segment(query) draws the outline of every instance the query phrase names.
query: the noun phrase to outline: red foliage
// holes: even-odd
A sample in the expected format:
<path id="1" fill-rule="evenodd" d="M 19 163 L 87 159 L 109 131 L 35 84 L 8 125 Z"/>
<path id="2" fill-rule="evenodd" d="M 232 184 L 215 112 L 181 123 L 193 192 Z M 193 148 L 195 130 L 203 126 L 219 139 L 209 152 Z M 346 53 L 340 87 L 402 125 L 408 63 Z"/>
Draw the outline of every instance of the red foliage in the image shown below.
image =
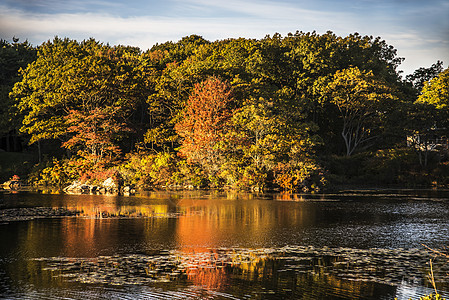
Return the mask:
<path id="1" fill-rule="evenodd" d="M 65 142 L 62 146 L 71 150 L 76 149 L 80 149 L 82 155 L 92 161 L 97 162 L 107 155 L 110 156 L 120 154 L 121 150 L 115 143 L 116 137 L 121 134 L 130 130 L 124 122 L 117 121 L 117 116 L 118 108 L 109 107 L 101 108 L 98 107 L 88 111 L 70 110 L 66 118 L 70 125 L 66 132 L 73 134 L 69 140 Z"/>
<path id="2" fill-rule="evenodd" d="M 196 84 L 192 93 L 187 102 L 183 120 L 179 122 L 175 125 L 175 129 L 179 135 L 183 138 L 180 154 L 188 158 L 188 160 L 201 163 L 205 160 L 210 162 L 213 161 L 217 151 L 213 148 L 217 143 L 223 140 L 223 136 L 229 126 L 229 122 L 232 112 L 229 107 L 233 100 L 230 85 L 215 77 L 211 77 L 200 83 Z"/>

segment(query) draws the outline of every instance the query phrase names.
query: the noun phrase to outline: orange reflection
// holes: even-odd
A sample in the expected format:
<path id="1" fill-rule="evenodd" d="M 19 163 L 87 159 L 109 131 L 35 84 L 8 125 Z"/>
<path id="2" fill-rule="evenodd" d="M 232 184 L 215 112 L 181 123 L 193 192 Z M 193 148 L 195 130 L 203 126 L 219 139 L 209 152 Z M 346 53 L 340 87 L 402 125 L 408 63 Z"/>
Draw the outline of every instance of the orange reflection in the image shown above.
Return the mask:
<path id="1" fill-rule="evenodd" d="M 184 208 L 183 215 L 178 218 L 176 236 L 185 265 L 185 271 L 189 280 L 195 285 L 204 287 L 208 289 L 221 289 L 226 285 L 228 280 L 225 267 L 216 250 L 211 250 L 216 248 L 217 232 L 216 228 L 219 216 L 218 211 L 210 208 L 209 206 L 204 206 L 205 202 L 200 200 L 186 200 L 182 200 Z"/>
<path id="2" fill-rule="evenodd" d="M 142 239 L 151 242 L 155 239 L 156 230 L 161 232 L 161 238 L 165 238 L 173 234 L 185 265 L 185 272 L 188 278 L 196 285 L 212 289 L 220 289 L 228 284 L 230 274 L 236 268 L 246 276 L 256 276 L 263 262 L 253 258 L 244 261 L 240 261 L 234 265 L 224 262 L 219 251 L 210 249 L 219 249 L 221 245 L 217 241 L 233 240 L 260 243 L 271 240 L 277 229 L 285 224 L 304 224 L 310 221 L 303 214 L 314 217 L 313 211 L 305 211 L 294 203 L 285 202 L 280 205 L 268 200 L 253 200 L 249 197 L 240 197 L 230 194 L 224 199 L 215 199 L 211 202 L 208 197 L 199 198 L 182 196 L 177 197 L 169 195 L 165 199 L 137 200 L 95 196 L 74 197 L 75 201 L 68 201 L 68 209 L 80 211 L 83 218 L 63 218 L 64 228 L 62 238 L 68 256 L 76 256 L 80 253 L 89 253 L 89 249 L 102 244 L 113 244 L 115 239 L 118 243 L 120 237 L 113 234 L 112 226 L 118 226 L 119 222 L 110 222 L 106 218 L 123 217 L 128 218 L 150 217 L 177 217 L 166 222 L 151 220 L 145 222 Z M 55 208 L 62 206 L 55 203 Z"/>
<path id="3" fill-rule="evenodd" d="M 196 286 L 201 286 L 205 288 L 219 290 L 226 286 L 228 281 L 224 262 L 220 260 L 217 252 L 211 249 L 209 252 L 197 253 L 191 252 L 183 253 L 186 274 L 188 279 Z"/>
<path id="4" fill-rule="evenodd" d="M 71 257 L 75 257 L 79 255 L 79 253 L 88 253 L 90 249 L 93 249 L 98 241 L 97 230 L 99 226 L 104 224 L 99 224 L 99 220 L 91 219 L 84 219 L 82 220 L 78 219 L 64 218 L 61 222 L 61 226 L 63 230 L 62 234 L 62 238 L 64 243 L 64 249 L 67 256 Z"/>
<path id="5" fill-rule="evenodd" d="M 300 194 L 296 194 L 289 192 L 280 192 L 275 198 L 276 200 L 281 201 L 305 201 L 305 200 L 304 196 Z"/>
<path id="6" fill-rule="evenodd" d="M 125 218 L 154 217 L 164 217 L 168 215 L 169 206 L 165 204 L 155 205 L 120 205 L 115 197 L 108 198 L 94 199 L 95 201 L 86 197 L 87 200 L 81 201 L 72 206 L 66 207 L 69 211 L 78 211 L 81 218 L 61 218 L 62 234 L 62 239 L 66 255 L 71 256 L 76 256 L 82 253 L 87 253 L 98 244 L 110 244 L 119 237 L 115 236 L 111 226 L 117 226 L 117 223 L 108 221 L 107 219 L 116 217 Z M 55 210 L 61 206 L 54 206 Z"/>

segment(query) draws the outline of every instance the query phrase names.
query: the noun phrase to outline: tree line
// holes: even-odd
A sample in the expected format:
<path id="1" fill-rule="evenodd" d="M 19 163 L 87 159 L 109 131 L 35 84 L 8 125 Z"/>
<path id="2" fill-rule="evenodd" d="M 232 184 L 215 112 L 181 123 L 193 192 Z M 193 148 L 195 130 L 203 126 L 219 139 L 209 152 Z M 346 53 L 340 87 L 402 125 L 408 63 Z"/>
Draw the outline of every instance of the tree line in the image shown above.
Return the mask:
<path id="1" fill-rule="evenodd" d="M 80 42 L 66 38 L 55 38 L 36 47 L 26 43 L 1 41 L 0 58 L 0 104 L 2 144 L 5 150 L 20 150 L 38 153 L 41 160 L 29 173 L 30 182 L 44 184 L 65 184 L 75 179 L 94 181 L 110 176 L 129 183 L 147 187 L 194 187 L 254 189 L 277 188 L 288 190 L 318 191 L 329 185 L 371 181 L 375 183 L 420 183 L 423 179 L 443 183 L 449 170 L 446 163 L 447 149 L 435 149 L 445 142 L 449 99 L 449 72 L 440 61 L 427 68 L 421 68 L 404 78 L 398 70 L 403 58 L 398 57 L 396 49 L 380 38 L 355 33 L 342 38 L 333 33 L 297 32 L 284 37 L 278 34 L 260 39 L 229 39 L 212 42 L 194 34 L 177 41 L 157 44 L 145 52 L 136 47 L 104 44 L 92 38 Z M 24 146 L 16 146 L 18 138 Z"/>

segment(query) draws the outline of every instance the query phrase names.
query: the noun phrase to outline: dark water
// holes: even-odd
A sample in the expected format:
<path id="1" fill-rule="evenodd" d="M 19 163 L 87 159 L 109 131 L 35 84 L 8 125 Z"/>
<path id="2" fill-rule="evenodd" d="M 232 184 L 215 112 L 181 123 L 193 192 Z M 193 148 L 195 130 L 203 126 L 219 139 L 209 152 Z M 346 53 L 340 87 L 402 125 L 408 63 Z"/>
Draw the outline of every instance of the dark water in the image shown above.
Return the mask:
<path id="1" fill-rule="evenodd" d="M 449 267 L 445 259 L 427 248 L 446 251 L 449 244 L 449 191 L 367 191 L 322 195 L 207 193 L 203 192 L 157 193 L 128 197 L 83 195 L 79 196 L 24 193 L 20 194 L 0 194 L 0 209 L 5 212 L 16 208 L 61 209 L 77 212 L 78 216 L 5 218 L 0 223 L 0 298 L 7 299 L 395 299 L 418 299 L 420 295 L 432 293 L 433 289 L 427 277 L 430 271 L 430 258 L 438 290 L 444 296 L 449 297 Z"/>

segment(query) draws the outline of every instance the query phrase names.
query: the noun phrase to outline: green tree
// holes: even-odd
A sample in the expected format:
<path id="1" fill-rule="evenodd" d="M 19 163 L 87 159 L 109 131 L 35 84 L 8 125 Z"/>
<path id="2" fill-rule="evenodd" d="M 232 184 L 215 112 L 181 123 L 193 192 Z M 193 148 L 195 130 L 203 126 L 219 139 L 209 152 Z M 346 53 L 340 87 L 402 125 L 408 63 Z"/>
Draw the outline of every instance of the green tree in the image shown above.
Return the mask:
<path id="1" fill-rule="evenodd" d="M 434 78 L 438 76 L 438 74 L 442 72 L 443 70 L 443 62 L 441 61 L 437 61 L 436 63 L 431 66 L 432 67 L 426 68 L 422 67 L 414 71 L 413 73 L 406 76 L 406 81 L 412 84 L 416 91 L 420 94 L 426 82 L 428 82 Z"/>
<path id="2" fill-rule="evenodd" d="M 297 32 L 282 39 L 283 55 L 276 55 L 286 61 L 286 67 L 282 67 L 284 71 L 282 88 L 292 90 L 292 98 L 289 105 L 294 106 L 301 115 L 307 114 L 307 120 L 316 123 L 319 128 L 317 133 L 322 137 L 323 143 L 321 147 L 321 152 L 339 153 L 341 135 L 337 130 L 340 126 L 339 112 L 334 104 L 330 103 L 324 95 L 328 85 L 337 71 L 356 67 L 360 70 L 366 72 L 372 71 L 375 76 L 394 86 L 402 83 L 397 68 L 404 59 L 397 57 L 397 50 L 378 37 L 374 38 L 370 36 L 362 36 L 356 33 L 341 38 L 330 31 L 324 34 Z"/>
<path id="3" fill-rule="evenodd" d="M 332 81 L 327 85 L 327 92 L 331 102 L 338 108 L 342 120 L 341 135 L 344 141 L 346 149 L 346 155 L 350 156 L 358 149 L 377 137 L 376 127 L 375 124 L 382 120 L 382 115 L 388 111 L 390 103 L 395 99 L 389 86 L 384 82 L 374 77 L 373 73 L 361 71 L 356 67 L 336 72 Z"/>
<path id="4" fill-rule="evenodd" d="M 15 148 L 10 142 L 10 137 L 13 137 L 13 141 L 17 141 L 18 135 L 18 129 L 20 125 L 14 117 L 14 112 L 13 101 L 9 98 L 9 94 L 12 90 L 14 84 L 20 80 L 19 70 L 26 68 L 28 64 L 35 60 L 36 56 L 36 50 L 27 41 L 19 43 L 19 39 L 14 38 L 12 44 L 4 40 L 0 40 L 0 136 L 4 135 L 6 143 L 5 150 L 9 151 Z"/>
<path id="5" fill-rule="evenodd" d="M 421 166 L 427 166 L 430 154 L 439 147 L 439 140 L 448 136 L 448 129 L 447 131 L 449 112 L 449 69 L 447 69 L 429 81 L 425 82 L 421 94 L 409 110 L 408 121 L 408 141 L 409 145 L 414 147 L 418 153 Z"/>
<path id="6" fill-rule="evenodd" d="M 434 105 L 438 109 L 449 110 L 449 68 L 447 68 L 436 77 L 431 80 L 425 84 L 422 90 L 422 94 L 419 97 L 417 101 L 419 102 L 426 103 Z"/>
<path id="7" fill-rule="evenodd" d="M 71 141 L 84 133 L 80 127 L 77 131 L 73 130 L 73 116 L 78 116 L 80 120 L 86 116 L 109 112 L 110 116 L 106 117 L 111 128 L 109 133 L 115 137 L 109 139 L 117 145 L 119 133 L 111 131 L 130 127 L 131 117 L 141 98 L 142 92 L 140 81 L 141 75 L 138 68 L 140 51 L 136 48 L 119 46 L 115 47 L 104 45 L 92 39 L 80 43 L 67 39 L 56 38 L 51 42 L 46 42 L 38 48 L 38 58 L 23 71 L 23 79 L 14 86 L 12 96 L 16 99 L 18 107 L 24 116 L 21 131 L 30 135 L 30 144 L 45 139 L 60 139 L 69 150 L 74 145 Z M 77 139 L 77 145 L 88 149 L 93 145 L 84 138 Z M 101 131 L 101 123 L 96 121 L 98 128 L 91 132 Z M 123 127 L 117 124 L 128 124 Z"/>
<path id="8" fill-rule="evenodd" d="M 428 164 L 430 154 L 436 149 L 437 145 L 435 142 L 439 139 L 440 135 L 445 133 L 443 130 L 436 127 L 444 121 L 444 117 L 440 110 L 436 109 L 436 107 L 431 104 L 416 101 L 415 103 L 409 105 L 405 128 L 407 133 L 407 145 L 414 148 L 418 155 L 419 161 L 421 166 L 426 167 Z"/>
<path id="9" fill-rule="evenodd" d="M 302 185 L 305 178 L 309 179 L 310 173 L 305 172 L 300 176 L 298 172 L 298 180 L 292 180 L 292 175 L 304 165 L 306 161 L 313 163 L 313 148 L 319 140 L 311 134 L 316 130 L 316 126 L 312 123 L 304 121 L 296 123 L 287 113 L 277 110 L 273 103 L 262 98 L 257 99 L 252 99 L 241 108 L 235 111 L 232 118 L 233 126 L 227 138 L 227 154 L 229 155 L 223 168 L 225 177 L 229 183 L 243 187 L 255 189 L 261 189 L 268 185 L 278 184 L 283 188 L 296 189 Z M 285 184 L 288 180 L 292 184 Z"/>

